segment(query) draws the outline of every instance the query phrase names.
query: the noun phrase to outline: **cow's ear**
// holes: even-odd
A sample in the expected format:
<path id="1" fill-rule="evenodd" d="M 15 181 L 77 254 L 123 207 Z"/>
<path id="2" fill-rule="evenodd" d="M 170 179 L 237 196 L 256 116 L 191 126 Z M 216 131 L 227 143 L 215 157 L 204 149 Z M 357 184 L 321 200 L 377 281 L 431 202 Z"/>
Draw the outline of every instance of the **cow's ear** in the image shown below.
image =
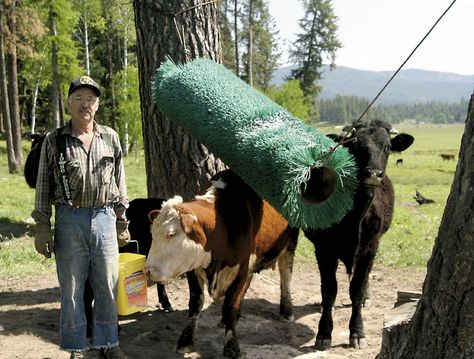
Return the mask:
<path id="1" fill-rule="evenodd" d="M 404 133 L 401 133 L 391 139 L 391 151 L 397 152 L 401 152 L 405 150 L 411 146 L 414 141 L 414 137 L 408 134 Z"/>
<path id="2" fill-rule="evenodd" d="M 180 217 L 181 223 L 183 230 L 188 236 L 192 233 L 194 225 L 196 221 L 196 217 L 190 214 L 181 214 Z"/>
<path id="3" fill-rule="evenodd" d="M 196 243 L 201 245 L 204 249 L 207 242 L 206 236 L 201 225 L 200 224 L 196 216 L 192 214 L 180 214 L 182 228 L 188 238 L 192 240 Z"/>
<path id="4" fill-rule="evenodd" d="M 157 209 L 155 210 L 153 210 L 149 212 L 148 217 L 150 223 L 153 223 L 154 219 L 160 214 L 161 210 Z"/>

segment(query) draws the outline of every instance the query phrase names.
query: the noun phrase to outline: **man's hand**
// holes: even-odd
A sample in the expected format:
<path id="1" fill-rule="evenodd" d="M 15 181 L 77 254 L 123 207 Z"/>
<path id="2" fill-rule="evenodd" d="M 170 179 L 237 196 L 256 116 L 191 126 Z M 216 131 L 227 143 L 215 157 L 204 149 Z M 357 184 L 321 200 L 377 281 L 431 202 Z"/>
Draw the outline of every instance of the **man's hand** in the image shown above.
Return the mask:
<path id="1" fill-rule="evenodd" d="M 47 258 L 51 258 L 51 255 L 54 251 L 54 241 L 50 224 L 42 223 L 37 223 L 36 227 L 35 246 L 36 251 L 43 255 Z"/>
<path id="2" fill-rule="evenodd" d="M 117 238 L 119 247 L 122 247 L 128 244 L 130 240 L 130 234 L 128 230 L 129 221 L 121 219 L 117 219 L 116 224 L 117 234 Z"/>

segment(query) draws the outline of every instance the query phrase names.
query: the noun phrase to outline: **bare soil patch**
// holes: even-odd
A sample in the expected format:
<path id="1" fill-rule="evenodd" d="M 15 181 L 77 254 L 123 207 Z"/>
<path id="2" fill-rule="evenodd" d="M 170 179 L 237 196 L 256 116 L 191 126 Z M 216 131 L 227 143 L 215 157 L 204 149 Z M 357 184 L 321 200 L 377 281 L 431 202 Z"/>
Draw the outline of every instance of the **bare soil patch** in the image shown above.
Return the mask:
<path id="1" fill-rule="evenodd" d="M 283 359 L 292 358 L 307 359 L 324 358 L 337 359 L 350 358 L 363 359 L 374 358 L 380 349 L 384 315 L 392 308 L 399 290 L 420 291 L 427 270 L 420 268 L 391 268 L 375 266 L 371 276 L 371 306 L 362 310 L 368 343 L 367 349 L 352 349 L 348 347 L 348 323 L 351 311 L 348 290 L 348 279 L 341 265 L 338 273 L 339 291 L 334 310 L 333 346 L 325 351 L 316 351 L 314 347 L 315 337 L 320 316 L 320 281 L 316 263 L 295 263 L 292 286 L 295 322 L 291 323 L 281 322 L 278 317 L 279 299 L 279 277 L 277 271 L 265 271 L 255 277 L 245 299 L 237 329 L 241 348 L 247 359 Z M 1 357 L 7 359 L 14 358 L 39 359 L 68 358 L 68 353 L 58 350 L 59 292 L 56 276 L 51 274 L 6 281 L 0 278 L 0 347 Z M 168 294 L 176 312 L 168 313 L 156 308 L 157 299 L 156 286 L 148 287 L 149 310 L 120 318 L 120 345 L 131 358 L 222 358 L 224 329 L 218 326 L 221 316 L 221 302 L 213 303 L 208 297 L 199 322 L 196 352 L 185 355 L 174 353 L 175 345 L 187 318 L 188 289 L 186 279 L 178 279 L 167 286 Z"/>

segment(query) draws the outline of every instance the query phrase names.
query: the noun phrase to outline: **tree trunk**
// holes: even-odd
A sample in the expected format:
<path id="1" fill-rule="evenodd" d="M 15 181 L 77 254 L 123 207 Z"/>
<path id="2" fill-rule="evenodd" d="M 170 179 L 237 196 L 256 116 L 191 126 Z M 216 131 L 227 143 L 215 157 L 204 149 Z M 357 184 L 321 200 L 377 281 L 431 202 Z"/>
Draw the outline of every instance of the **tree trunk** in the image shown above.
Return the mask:
<path id="1" fill-rule="evenodd" d="M 40 80 L 38 75 L 38 77 L 35 86 L 32 98 L 32 104 L 30 116 L 31 118 L 31 134 L 35 134 L 36 120 L 36 110 L 37 102 L 39 91 L 39 84 Z M 41 74 L 41 69 L 40 72 Z"/>
<path id="2" fill-rule="evenodd" d="M 249 0 L 248 26 L 249 35 L 247 48 L 248 60 L 247 68 L 248 84 L 253 87 L 253 29 L 254 25 L 253 6 L 253 0 Z"/>
<path id="3" fill-rule="evenodd" d="M 109 99 L 110 107 L 110 124 L 113 129 L 117 131 L 117 108 L 115 95 L 114 76 L 114 67 L 112 49 L 113 45 L 111 31 L 112 33 L 112 23 L 109 16 L 106 14 L 103 15 L 106 16 L 106 23 L 107 25 L 105 33 L 106 48 L 107 70 L 106 79 L 108 80 L 106 84 L 107 94 L 107 98 Z"/>
<path id="4" fill-rule="evenodd" d="M 115 92 L 115 83 L 113 80 L 108 83 L 109 89 L 108 97 L 110 98 L 110 103 L 111 107 L 110 112 L 110 122 L 111 126 L 114 130 L 118 131 L 117 122 L 117 106 Z M 112 57 L 112 47 L 111 40 L 109 35 L 107 35 L 107 39 L 108 45 L 107 44 L 108 72 L 108 79 L 114 79 L 114 71 Z"/>
<path id="5" fill-rule="evenodd" d="M 64 96 L 61 90 L 60 92 L 59 85 L 59 80 L 58 82 L 58 95 L 59 101 L 58 99 L 59 107 L 59 114 L 60 126 L 64 126 L 66 124 L 65 119 L 65 108 L 64 103 L 65 105 Z"/>
<path id="6" fill-rule="evenodd" d="M 12 132 L 11 128 L 10 113 L 10 109 L 8 93 L 8 87 L 6 74 L 5 55 L 4 37 L 3 26 L 3 3 L 0 3 L 0 82 L 1 90 L 2 110 L 2 116 L 5 133 L 7 149 L 7 157 L 9 169 L 9 173 L 16 173 L 15 155 L 13 147 Z"/>
<path id="7" fill-rule="evenodd" d="M 9 31 L 8 60 L 8 76 L 9 94 L 10 116 L 12 141 L 15 158 L 14 165 L 14 172 L 22 171 L 23 153 L 21 139 L 21 123 L 19 101 L 19 96 L 17 74 L 17 48 L 16 44 L 17 40 L 16 33 L 16 12 L 15 1 L 10 1 L 6 12 Z"/>
<path id="8" fill-rule="evenodd" d="M 49 17 L 50 15 L 50 32 L 52 37 L 51 60 L 52 81 L 51 82 L 52 91 L 51 98 L 51 108 L 53 120 L 53 124 L 54 128 L 58 128 L 60 125 L 60 117 L 59 112 L 60 112 L 59 89 L 59 68 L 57 52 L 58 52 L 56 39 L 57 35 L 56 24 L 56 17 L 57 15 L 51 7 Z"/>
<path id="9" fill-rule="evenodd" d="M 89 39 L 88 22 L 87 13 L 84 13 L 83 20 L 84 18 L 84 39 L 85 59 L 85 64 L 86 72 L 87 76 L 90 76 L 90 64 L 89 45 Z"/>
<path id="10" fill-rule="evenodd" d="M 238 0 L 234 0 L 234 36 L 235 56 L 235 74 L 240 77 L 240 72 L 239 51 L 239 47 L 238 26 Z"/>
<path id="11" fill-rule="evenodd" d="M 124 44 L 123 54 L 124 74 L 124 83 L 123 85 L 126 90 L 125 95 L 124 101 L 127 102 L 128 82 L 128 75 L 127 71 L 128 65 L 128 28 L 127 23 L 125 23 L 124 40 L 123 38 Z M 124 158 L 128 156 L 130 144 L 129 145 L 128 122 L 129 119 L 123 119 L 125 123 L 123 127 L 124 128 L 123 139 L 123 152 Z"/>
<path id="12" fill-rule="evenodd" d="M 160 112 L 153 100 L 152 82 L 158 67 L 168 56 L 177 63 L 184 63 L 198 57 L 210 58 L 220 63 L 221 59 L 216 3 L 205 0 L 134 0 L 135 20 L 137 35 L 138 60 L 140 81 L 140 90 L 148 195 L 152 197 L 168 198 L 179 193 L 186 200 L 206 190 L 209 185 L 209 176 L 224 168 L 223 163 L 209 152 L 207 148 L 195 141 L 179 127 Z"/>
<path id="13" fill-rule="evenodd" d="M 471 99 L 455 175 L 431 258 L 428 263 L 427 276 L 424 283 L 422 296 L 408 328 L 408 337 L 402 338 L 389 347 L 382 344 L 383 351 L 378 354 L 377 359 L 428 358 L 474 358 L 474 193 L 474 127 L 473 94 Z M 390 340 L 389 334 L 386 341 Z"/>

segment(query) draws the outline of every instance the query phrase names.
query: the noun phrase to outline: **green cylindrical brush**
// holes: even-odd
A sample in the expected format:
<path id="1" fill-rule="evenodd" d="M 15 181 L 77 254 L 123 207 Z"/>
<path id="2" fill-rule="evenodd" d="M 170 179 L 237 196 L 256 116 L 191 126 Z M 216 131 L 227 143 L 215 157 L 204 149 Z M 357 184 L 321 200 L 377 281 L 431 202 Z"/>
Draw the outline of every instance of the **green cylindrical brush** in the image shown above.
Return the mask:
<path id="1" fill-rule="evenodd" d="M 352 208 L 354 191 L 356 186 L 356 168 L 354 160 L 345 148 L 336 145 L 332 140 L 293 116 L 287 111 L 247 84 L 224 67 L 209 59 L 197 59 L 184 65 L 177 65 L 168 60 L 158 68 L 154 82 L 155 101 L 163 112 L 171 119 L 187 130 L 190 135 L 206 146 L 285 217 L 292 226 L 304 228 L 326 228 L 337 222 Z"/>

